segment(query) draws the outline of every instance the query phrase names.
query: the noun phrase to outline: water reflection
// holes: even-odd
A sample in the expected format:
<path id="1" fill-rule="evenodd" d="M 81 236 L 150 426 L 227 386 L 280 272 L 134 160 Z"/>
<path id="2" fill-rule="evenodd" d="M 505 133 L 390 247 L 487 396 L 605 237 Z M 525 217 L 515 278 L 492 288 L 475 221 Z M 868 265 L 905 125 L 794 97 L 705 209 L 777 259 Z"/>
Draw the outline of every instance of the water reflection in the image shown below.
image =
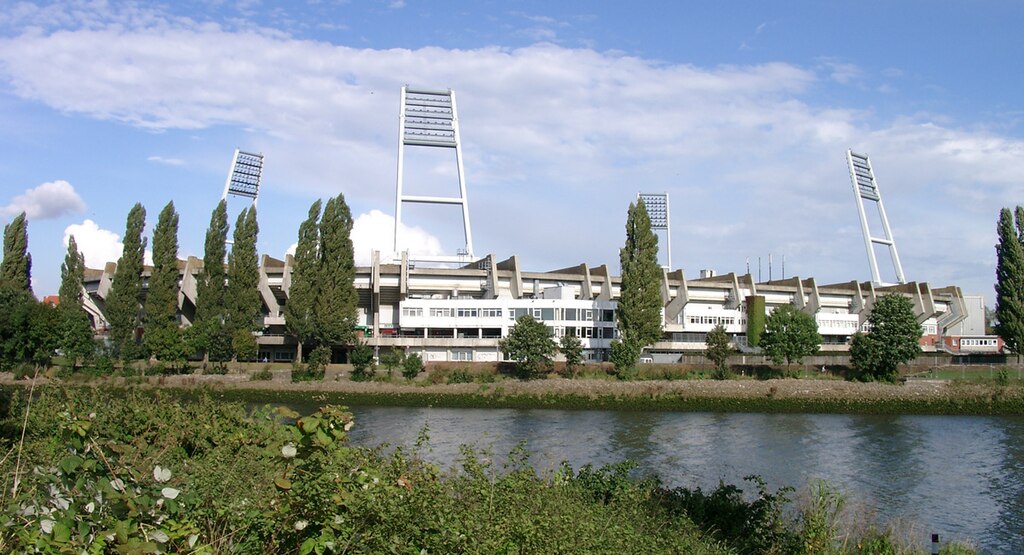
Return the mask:
<path id="1" fill-rule="evenodd" d="M 721 481 L 752 489 L 742 478 L 753 473 L 762 476 L 772 489 L 788 485 L 802 487 L 814 479 L 824 479 L 848 494 L 858 513 L 919 524 L 913 535 L 924 542 L 930 533 L 939 533 L 943 539 L 972 539 L 985 553 L 1024 553 L 1024 417 L 976 417 L 678 413 L 491 409 L 354 408 L 358 423 L 351 434 L 354 444 L 413 446 L 422 427 L 429 427 L 430 444 L 424 456 L 445 467 L 456 462 L 463 443 L 491 451 L 500 467 L 507 454 L 523 441 L 532 455 L 531 463 L 542 473 L 553 471 L 564 460 L 576 468 L 586 464 L 602 465 L 633 459 L 640 474 L 657 475 L 667 486 L 713 488 Z"/>

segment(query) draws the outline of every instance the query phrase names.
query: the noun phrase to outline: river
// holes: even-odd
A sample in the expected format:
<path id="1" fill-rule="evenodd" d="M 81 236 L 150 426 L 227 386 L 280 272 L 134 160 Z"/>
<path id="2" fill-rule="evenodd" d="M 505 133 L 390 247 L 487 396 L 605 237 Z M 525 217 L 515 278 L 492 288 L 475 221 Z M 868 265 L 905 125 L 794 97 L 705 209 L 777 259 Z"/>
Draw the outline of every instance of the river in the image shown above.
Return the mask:
<path id="1" fill-rule="evenodd" d="M 426 458 L 447 467 L 459 458 L 459 446 L 467 444 L 492 451 L 498 461 L 524 441 L 534 466 L 541 473 L 551 472 L 564 460 L 576 468 L 586 464 L 602 465 L 630 459 L 639 464 L 638 473 L 659 476 L 667 486 L 712 489 L 721 481 L 737 484 L 748 494 L 757 490 L 743 477 L 760 474 L 772 490 L 788 485 L 801 489 L 813 480 L 824 479 L 848 495 L 848 511 L 855 519 L 897 523 L 900 531 L 925 548 L 932 532 L 944 540 L 968 540 L 985 553 L 1024 553 L 1024 417 L 837 415 L 805 414 L 714 413 L 353 407 L 357 422 L 350 436 L 355 445 L 413 445 L 424 426 L 429 430 L 429 446 L 423 453 Z"/>

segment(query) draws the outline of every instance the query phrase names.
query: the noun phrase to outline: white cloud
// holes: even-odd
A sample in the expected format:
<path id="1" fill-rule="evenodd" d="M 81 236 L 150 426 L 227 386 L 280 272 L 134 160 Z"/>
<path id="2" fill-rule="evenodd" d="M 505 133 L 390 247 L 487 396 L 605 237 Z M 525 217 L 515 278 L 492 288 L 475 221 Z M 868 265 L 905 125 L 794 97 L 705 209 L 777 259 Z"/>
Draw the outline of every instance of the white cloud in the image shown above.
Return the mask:
<path id="1" fill-rule="evenodd" d="M 123 245 L 118 234 L 112 231 L 101 228 L 93 220 L 87 219 L 80 224 L 69 225 L 64 231 L 63 242 L 66 249 L 70 237 L 74 236 L 79 252 L 83 255 L 87 268 L 101 269 L 109 262 L 118 262 L 123 252 Z M 146 250 L 144 256 L 144 264 L 152 265 L 152 251 Z"/>
<path id="2" fill-rule="evenodd" d="M 394 240 L 395 222 L 393 217 L 378 210 L 372 210 L 368 213 L 362 214 L 354 219 L 351 235 L 353 245 L 355 264 L 360 265 L 369 265 L 371 260 L 371 252 L 375 250 L 380 251 L 382 256 L 386 257 L 394 253 Z M 400 240 L 399 250 L 407 250 L 412 254 L 427 256 L 444 254 L 440 241 L 425 230 L 417 227 L 410 227 L 403 224 L 400 230 Z"/>
<path id="3" fill-rule="evenodd" d="M 13 198 L 9 204 L 0 208 L 0 214 L 7 216 L 13 216 L 25 212 L 30 221 L 34 219 L 49 219 L 56 218 L 66 215 L 80 213 L 85 210 L 85 203 L 67 180 L 58 180 L 51 182 L 44 183 Z"/>
<path id="4" fill-rule="evenodd" d="M 184 160 L 176 158 L 167 158 L 160 156 L 155 155 L 147 157 L 147 161 L 168 165 L 176 166 L 180 166 L 185 164 Z"/>

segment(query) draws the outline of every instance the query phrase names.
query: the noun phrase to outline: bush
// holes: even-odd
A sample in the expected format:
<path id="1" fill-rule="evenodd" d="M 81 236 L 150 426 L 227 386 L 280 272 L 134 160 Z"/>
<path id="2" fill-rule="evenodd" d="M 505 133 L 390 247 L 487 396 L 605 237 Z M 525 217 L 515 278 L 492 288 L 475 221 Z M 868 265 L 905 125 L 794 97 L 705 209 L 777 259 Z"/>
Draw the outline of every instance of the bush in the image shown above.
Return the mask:
<path id="1" fill-rule="evenodd" d="M 424 366 L 422 359 L 419 354 L 414 353 L 407 355 L 402 365 L 402 376 L 411 381 L 413 379 L 423 370 Z"/>
<path id="2" fill-rule="evenodd" d="M 466 369 L 460 368 L 454 370 L 447 375 L 447 384 L 473 383 L 475 377 Z"/>
<path id="3" fill-rule="evenodd" d="M 264 366 L 262 369 L 254 373 L 251 377 L 251 381 L 269 381 L 273 379 L 273 374 L 269 366 Z"/>
<path id="4" fill-rule="evenodd" d="M 400 349 L 390 349 L 380 355 L 380 363 L 386 368 L 389 379 L 392 375 L 394 370 L 403 365 L 405 358 L 405 352 Z"/>
<path id="5" fill-rule="evenodd" d="M 372 379 L 374 375 L 373 360 L 373 348 L 363 342 L 354 347 L 351 353 L 351 360 L 353 367 L 350 378 L 354 381 L 363 381 Z"/>

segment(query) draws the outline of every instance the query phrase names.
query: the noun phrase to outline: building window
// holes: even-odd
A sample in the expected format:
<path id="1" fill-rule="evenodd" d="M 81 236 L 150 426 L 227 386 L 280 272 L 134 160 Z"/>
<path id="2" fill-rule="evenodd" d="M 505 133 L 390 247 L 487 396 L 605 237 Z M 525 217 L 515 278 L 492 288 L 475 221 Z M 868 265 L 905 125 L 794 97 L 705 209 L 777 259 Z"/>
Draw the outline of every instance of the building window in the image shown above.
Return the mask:
<path id="1" fill-rule="evenodd" d="M 460 351 L 451 351 L 451 360 L 454 361 L 471 362 L 473 359 L 472 355 L 472 351 L 458 350 Z"/>
<path id="2" fill-rule="evenodd" d="M 502 315 L 502 308 L 484 308 L 480 310 L 480 317 L 489 318 L 500 318 Z"/>
<path id="3" fill-rule="evenodd" d="M 581 312 L 582 315 L 581 320 L 588 321 L 593 321 L 593 310 L 591 309 L 582 309 Z"/>
<path id="4" fill-rule="evenodd" d="M 452 313 L 452 308 L 430 308 L 430 317 L 435 318 L 442 317 L 446 318 L 451 317 Z"/>
<path id="5" fill-rule="evenodd" d="M 601 310 L 601 320 L 599 321 L 606 322 L 614 322 L 614 311 L 609 309 L 604 309 L 606 310 Z"/>
<path id="6" fill-rule="evenodd" d="M 423 309 L 420 307 L 403 307 L 402 312 L 402 317 L 422 317 L 423 313 Z"/>
<path id="7" fill-rule="evenodd" d="M 553 308 L 541 308 L 541 314 L 540 319 L 544 321 L 551 321 L 555 319 L 554 310 Z"/>
<path id="8" fill-rule="evenodd" d="M 569 308 L 564 310 L 564 319 L 567 321 L 577 321 L 577 309 L 573 308 Z"/>
<path id="9" fill-rule="evenodd" d="M 478 316 L 478 309 L 474 308 L 457 308 L 457 317 L 462 318 L 472 317 L 474 318 Z"/>

